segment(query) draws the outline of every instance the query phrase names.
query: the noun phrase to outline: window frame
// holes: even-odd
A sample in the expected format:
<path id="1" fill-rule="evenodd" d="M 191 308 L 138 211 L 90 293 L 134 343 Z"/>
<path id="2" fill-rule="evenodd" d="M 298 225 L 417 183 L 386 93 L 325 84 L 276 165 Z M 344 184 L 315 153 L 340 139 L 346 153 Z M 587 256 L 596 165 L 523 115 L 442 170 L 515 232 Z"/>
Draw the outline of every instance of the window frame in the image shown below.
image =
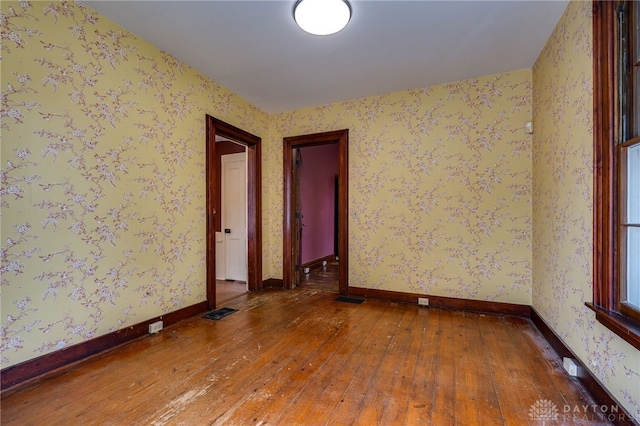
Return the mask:
<path id="1" fill-rule="evenodd" d="M 594 82 L 594 170 L 593 237 L 593 303 L 585 303 L 588 307 L 595 311 L 597 320 L 637 349 L 640 349 L 640 321 L 633 317 L 621 303 L 621 263 L 618 258 L 621 252 L 620 210 L 624 203 L 620 197 L 623 192 L 618 185 L 623 160 L 622 155 L 624 148 L 619 148 L 618 142 L 620 131 L 619 121 L 621 106 L 619 101 L 618 74 L 618 2 L 595 0 L 593 4 L 593 60 Z"/>
<path id="2" fill-rule="evenodd" d="M 620 235 L 618 248 L 620 253 L 619 269 L 622 276 L 627 266 L 628 257 L 626 254 L 627 247 L 626 230 L 633 227 L 637 229 L 638 223 L 630 223 L 626 218 L 624 213 L 627 209 L 627 200 L 626 193 L 628 181 L 622 179 L 627 173 L 628 169 L 627 164 L 627 155 L 629 148 L 640 145 L 640 136 L 635 136 L 619 144 L 619 151 L 620 171 L 619 190 L 620 222 L 619 227 L 620 231 Z M 621 279 L 619 291 L 620 295 L 620 300 L 618 309 L 621 314 L 634 322 L 640 323 L 640 310 L 631 305 L 626 303 L 624 299 L 627 292 L 627 281 Z"/>

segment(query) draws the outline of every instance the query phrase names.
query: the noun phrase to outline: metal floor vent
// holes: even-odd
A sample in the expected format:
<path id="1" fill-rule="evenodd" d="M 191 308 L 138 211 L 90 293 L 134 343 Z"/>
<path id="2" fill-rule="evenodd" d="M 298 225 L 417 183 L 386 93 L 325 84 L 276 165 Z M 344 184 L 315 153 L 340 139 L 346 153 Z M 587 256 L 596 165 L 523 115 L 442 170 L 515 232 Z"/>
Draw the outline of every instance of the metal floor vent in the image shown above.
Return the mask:
<path id="1" fill-rule="evenodd" d="M 239 310 L 230 308 L 223 307 L 225 308 L 220 308 L 204 315 L 203 318 L 205 318 L 213 320 L 219 320 Z"/>
<path id="2" fill-rule="evenodd" d="M 338 296 L 335 300 L 337 301 L 355 304 L 361 304 L 363 303 L 365 299 L 364 298 L 360 298 L 347 296 Z"/>

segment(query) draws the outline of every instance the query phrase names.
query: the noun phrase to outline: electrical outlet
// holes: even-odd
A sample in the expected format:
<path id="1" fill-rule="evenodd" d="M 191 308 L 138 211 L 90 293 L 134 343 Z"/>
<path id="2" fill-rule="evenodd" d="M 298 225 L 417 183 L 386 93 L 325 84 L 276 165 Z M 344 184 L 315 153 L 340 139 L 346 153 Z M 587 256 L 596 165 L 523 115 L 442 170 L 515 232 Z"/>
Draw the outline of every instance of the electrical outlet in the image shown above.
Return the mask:
<path id="1" fill-rule="evenodd" d="M 569 375 L 574 377 L 578 376 L 578 366 L 574 361 L 573 359 L 564 356 L 563 361 L 563 366 Z"/>
<path id="2" fill-rule="evenodd" d="M 423 306 L 429 306 L 429 299 L 427 298 L 420 298 L 422 297 L 418 298 L 418 305 Z"/>
<path id="3" fill-rule="evenodd" d="M 152 334 L 157 333 L 163 329 L 163 321 L 159 321 L 149 324 L 149 333 Z"/>

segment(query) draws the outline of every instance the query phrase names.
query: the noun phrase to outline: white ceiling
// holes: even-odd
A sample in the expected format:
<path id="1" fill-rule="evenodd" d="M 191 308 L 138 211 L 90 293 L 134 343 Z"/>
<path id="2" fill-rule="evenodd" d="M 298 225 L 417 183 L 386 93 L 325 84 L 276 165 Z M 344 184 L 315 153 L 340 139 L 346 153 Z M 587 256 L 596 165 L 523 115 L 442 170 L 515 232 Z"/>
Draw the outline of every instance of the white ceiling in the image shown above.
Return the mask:
<path id="1" fill-rule="evenodd" d="M 345 30 L 330 36 L 312 36 L 299 29 L 292 18 L 293 0 L 231 1 L 142 1 L 84 0 L 85 4 L 241 96 L 266 112 L 280 112 L 421 87 L 501 72 L 531 68 L 567 5 L 568 0 L 526 1 L 429 1 L 351 0 L 353 17 Z"/>

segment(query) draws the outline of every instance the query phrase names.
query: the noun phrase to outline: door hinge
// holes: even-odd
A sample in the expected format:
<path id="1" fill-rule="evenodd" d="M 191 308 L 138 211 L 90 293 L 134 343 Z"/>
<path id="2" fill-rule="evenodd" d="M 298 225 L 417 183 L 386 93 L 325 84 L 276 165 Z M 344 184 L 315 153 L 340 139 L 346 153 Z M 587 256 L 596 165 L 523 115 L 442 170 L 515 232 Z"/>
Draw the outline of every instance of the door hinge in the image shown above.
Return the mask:
<path id="1" fill-rule="evenodd" d="M 295 213 L 295 217 L 296 219 L 300 219 L 304 217 L 303 216 L 301 213 Z"/>
<path id="2" fill-rule="evenodd" d="M 299 264 L 295 265 L 295 270 L 296 272 L 300 271 L 301 267 L 301 265 L 297 265 Z"/>

